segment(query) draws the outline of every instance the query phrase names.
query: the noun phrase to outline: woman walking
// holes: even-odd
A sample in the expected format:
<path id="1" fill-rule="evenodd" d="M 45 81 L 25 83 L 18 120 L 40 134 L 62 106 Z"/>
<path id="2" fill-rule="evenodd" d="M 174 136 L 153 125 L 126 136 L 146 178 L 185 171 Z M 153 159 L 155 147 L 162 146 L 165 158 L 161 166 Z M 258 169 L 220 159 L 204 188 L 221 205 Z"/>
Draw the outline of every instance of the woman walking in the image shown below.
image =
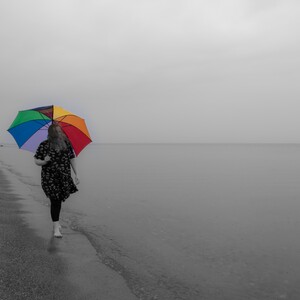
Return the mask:
<path id="1" fill-rule="evenodd" d="M 46 141 L 41 142 L 34 156 L 35 162 L 37 165 L 42 167 L 41 174 L 41 182 L 42 188 L 45 194 L 50 200 L 51 203 L 50 212 L 53 223 L 54 237 L 61 238 L 62 236 L 60 231 L 61 227 L 59 223 L 59 219 L 61 208 L 61 204 L 73 193 L 78 191 L 76 184 L 79 184 L 76 167 L 75 159 L 75 155 L 69 141 L 58 124 L 51 124 L 48 129 L 48 137 Z M 72 178 L 71 173 L 71 166 L 75 175 L 75 183 Z"/>

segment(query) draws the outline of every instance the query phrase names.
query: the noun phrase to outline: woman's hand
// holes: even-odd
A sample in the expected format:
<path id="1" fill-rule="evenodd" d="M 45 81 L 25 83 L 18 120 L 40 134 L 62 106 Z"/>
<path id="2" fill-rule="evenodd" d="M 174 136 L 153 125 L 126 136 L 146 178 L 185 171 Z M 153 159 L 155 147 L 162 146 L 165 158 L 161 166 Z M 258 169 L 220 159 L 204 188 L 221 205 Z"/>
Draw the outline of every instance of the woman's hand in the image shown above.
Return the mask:
<path id="1" fill-rule="evenodd" d="M 74 181 L 77 186 L 80 182 L 77 176 L 75 176 Z"/>
<path id="2" fill-rule="evenodd" d="M 48 163 L 51 159 L 51 158 L 48 154 L 47 157 L 46 155 L 44 159 L 45 163 Z"/>
<path id="3" fill-rule="evenodd" d="M 36 157 L 34 160 L 36 165 L 40 166 L 44 166 L 45 165 L 51 160 L 50 156 L 47 155 L 44 159 L 45 160 L 40 159 L 36 159 Z"/>

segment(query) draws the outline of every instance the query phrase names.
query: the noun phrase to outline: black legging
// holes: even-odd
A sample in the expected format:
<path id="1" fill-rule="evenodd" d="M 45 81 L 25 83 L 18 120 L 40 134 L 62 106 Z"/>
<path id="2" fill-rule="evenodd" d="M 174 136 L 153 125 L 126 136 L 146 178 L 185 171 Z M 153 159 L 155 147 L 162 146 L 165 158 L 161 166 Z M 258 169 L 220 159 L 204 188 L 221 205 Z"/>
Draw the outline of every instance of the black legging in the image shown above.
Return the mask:
<path id="1" fill-rule="evenodd" d="M 50 199 L 51 203 L 51 209 L 50 209 L 52 221 L 54 222 L 59 221 L 59 217 L 61 209 L 61 201 L 59 200 Z"/>

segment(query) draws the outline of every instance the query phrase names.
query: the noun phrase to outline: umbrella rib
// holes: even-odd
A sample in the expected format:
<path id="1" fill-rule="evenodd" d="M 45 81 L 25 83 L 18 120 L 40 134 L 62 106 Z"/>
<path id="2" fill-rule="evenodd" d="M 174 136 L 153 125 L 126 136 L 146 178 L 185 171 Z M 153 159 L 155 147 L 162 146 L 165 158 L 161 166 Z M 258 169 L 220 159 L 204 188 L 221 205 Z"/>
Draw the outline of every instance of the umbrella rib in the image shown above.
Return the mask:
<path id="1" fill-rule="evenodd" d="M 14 126 L 9 128 L 10 129 L 16 128 L 17 127 L 28 122 L 34 122 L 44 126 L 46 126 L 49 122 L 46 121 L 50 121 L 52 120 L 48 120 L 44 118 L 42 119 L 41 120 L 41 121 L 44 120 L 45 122 L 46 123 L 40 122 L 38 121 L 40 120 L 29 120 L 25 122 L 23 122 Z"/>
<path id="2" fill-rule="evenodd" d="M 47 119 L 42 119 L 46 122 L 45 123 L 41 122 L 39 122 L 36 120 L 34 120 L 35 122 L 44 126 L 48 125 L 49 123 L 48 121 L 47 123 Z M 49 127 L 50 126 L 48 126 L 48 127 Z"/>
<path id="3" fill-rule="evenodd" d="M 39 112 L 41 116 L 44 121 L 45 121 L 49 119 L 46 119 L 44 114 L 40 112 Z M 52 116 L 52 120 L 53 122 L 53 118 Z M 47 125 L 49 122 L 46 123 L 46 124 Z M 48 127 L 49 127 L 49 126 L 48 125 Z"/>
<path id="4" fill-rule="evenodd" d="M 63 117 L 59 122 L 63 121 L 68 115 L 67 115 L 63 116 Z"/>
<path id="5" fill-rule="evenodd" d="M 57 120 L 57 118 L 54 120 L 57 122 L 62 122 L 66 117 L 71 116 L 76 117 L 80 119 L 83 119 L 77 115 L 73 114 L 67 114 L 65 115 L 57 117 L 59 118 L 63 117 L 62 118 L 61 120 Z"/>

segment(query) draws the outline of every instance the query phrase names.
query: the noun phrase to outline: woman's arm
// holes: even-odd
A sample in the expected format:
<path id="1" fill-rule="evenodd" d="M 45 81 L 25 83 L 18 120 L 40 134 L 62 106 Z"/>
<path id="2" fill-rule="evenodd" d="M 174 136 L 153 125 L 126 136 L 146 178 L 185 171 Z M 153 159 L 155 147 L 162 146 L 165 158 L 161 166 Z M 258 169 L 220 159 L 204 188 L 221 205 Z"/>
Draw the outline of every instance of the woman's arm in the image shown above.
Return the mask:
<path id="1" fill-rule="evenodd" d="M 34 158 L 34 160 L 36 164 L 36 165 L 41 166 L 45 165 L 50 161 L 50 157 L 47 155 L 44 160 Z"/>
<path id="2" fill-rule="evenodd" d="M 75 183 L 76 185 L 79 184 L 79 180 L 77 176 L 77 171 L 76 160 L 77 159 L 73 158 L 71 160 L 70 158 L 70 163 L 72 168 L 75 175 Z"/>

